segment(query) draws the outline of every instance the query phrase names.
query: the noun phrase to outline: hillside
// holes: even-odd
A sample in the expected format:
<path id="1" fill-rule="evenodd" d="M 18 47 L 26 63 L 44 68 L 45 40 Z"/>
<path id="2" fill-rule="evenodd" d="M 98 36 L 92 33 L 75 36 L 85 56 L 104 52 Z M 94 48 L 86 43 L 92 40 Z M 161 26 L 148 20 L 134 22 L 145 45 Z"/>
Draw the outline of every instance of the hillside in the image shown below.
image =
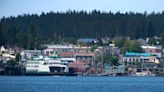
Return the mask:
<path id="1" fill-rule="evenodd" d="M 164 30 L 164 12 L 160 13 L 155 13 L 147 14 L 146 12 L 142 14 L 143 13 L 132 13 L 134 12 L 124 13 L 124 14 L 119 12 L 115 13 L 109 12 L 108 13 L 95 10 L 89 13 L 88 13 L 84 11 L 68 11 L 64 13 L 62 13 L 56 12 L 58 13 L 51 12 L 47 13 L 43 13 L 40 15 L 35 14 L 31 15 L 27 14 L 21 15 L 16 17 L 2 18 L 0 22 L 0 45 L 5 45 L 18 46 L 31 49 L 38 48 L 40 43 L 45 43 L 54 42 L 56 43 L 62 41 L 71 42 L 75 43 L 76 39 L 86 37 L 90 37 L 99 38 L 108 36 L 109 37 L 121 36 L 125 37 L 128 36 L 134 39 L 137 38 L 143 38 L 155 36 L 160 36 Z"/>

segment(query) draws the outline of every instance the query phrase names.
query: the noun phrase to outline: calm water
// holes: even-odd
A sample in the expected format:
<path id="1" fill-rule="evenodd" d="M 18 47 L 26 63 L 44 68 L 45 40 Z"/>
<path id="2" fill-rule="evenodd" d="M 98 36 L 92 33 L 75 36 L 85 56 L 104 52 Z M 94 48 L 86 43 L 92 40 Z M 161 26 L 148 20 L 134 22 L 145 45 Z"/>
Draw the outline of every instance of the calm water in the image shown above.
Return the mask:
<path id="1" fill-rule="evenodd" d="M 164 92 L 164 77 L 63 77 L 43 76 L 0 76 L 0 92 Z"/>

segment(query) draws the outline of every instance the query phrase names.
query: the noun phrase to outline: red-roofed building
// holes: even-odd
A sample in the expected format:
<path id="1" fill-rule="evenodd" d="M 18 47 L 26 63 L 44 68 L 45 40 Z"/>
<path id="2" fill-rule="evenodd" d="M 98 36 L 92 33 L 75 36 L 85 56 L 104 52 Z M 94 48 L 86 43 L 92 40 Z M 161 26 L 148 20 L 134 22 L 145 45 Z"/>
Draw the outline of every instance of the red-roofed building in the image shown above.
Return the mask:
<path id="1" fill-rule="evenodd" d="M 58 55 L 65 58 L 73 58 L 75 53 L 76 52 L 63 52 Z"/>
<path id="2" fill-rule="evenodd" d="M 95 60 L 95 53 L 91 52 L 64 52 L 58 55 L 65 58 L 76 58 L 76 61 L 79 62 L 86 63 L 91 62 Z"/>
<path id="3" fill-rule="evenodd" d="M 69 63 L 68 67 L 69 65 L 69 70 L 71 73 L 72 74 L 82 75 L 82 74 L 86 72 L 86 67 L 85 63 L 77 62 L 71 62 L 73 63 Z"/>

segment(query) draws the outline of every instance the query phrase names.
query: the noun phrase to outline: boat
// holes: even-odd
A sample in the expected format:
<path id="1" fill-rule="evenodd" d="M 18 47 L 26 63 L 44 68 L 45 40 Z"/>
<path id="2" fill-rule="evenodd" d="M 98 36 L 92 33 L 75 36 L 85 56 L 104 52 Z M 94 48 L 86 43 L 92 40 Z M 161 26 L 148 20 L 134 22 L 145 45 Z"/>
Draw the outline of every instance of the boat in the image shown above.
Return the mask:
<path id="1" fill-rule="evenodd" d="M 133 74 L 130 75 L 133 76 L 137 76 L 135 77 L 140 76 L 157 76 L 149 71 L 143 71 L 141 72 L 137 72 Z"/>
<path id="2" fill-rule="evenodd" d="M 30 60 L 26 62 L 26 74 L 29 75 L 63 75 L 67 73 L 68 73 L 69 68 L 68 67 L 68 66 L 61 62 L 61 59 L 59 58 L 46 57 L 40 56 L 41 57 L 36 57 L 32 59 L 34 60 Z"/>

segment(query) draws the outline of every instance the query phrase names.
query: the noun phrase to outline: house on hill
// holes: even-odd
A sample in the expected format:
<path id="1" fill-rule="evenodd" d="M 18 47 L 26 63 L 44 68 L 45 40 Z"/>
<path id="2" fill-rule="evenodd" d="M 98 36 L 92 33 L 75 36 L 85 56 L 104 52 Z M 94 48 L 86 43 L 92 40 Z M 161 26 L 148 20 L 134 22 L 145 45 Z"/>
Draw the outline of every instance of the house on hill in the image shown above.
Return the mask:
<path id="1" fill-rule="evenodd" d="M 78 39 L 77 42 L 80 43 L 98 43 L 99 41 L 95 38 L 80 38 L 82 39 Z"/>

